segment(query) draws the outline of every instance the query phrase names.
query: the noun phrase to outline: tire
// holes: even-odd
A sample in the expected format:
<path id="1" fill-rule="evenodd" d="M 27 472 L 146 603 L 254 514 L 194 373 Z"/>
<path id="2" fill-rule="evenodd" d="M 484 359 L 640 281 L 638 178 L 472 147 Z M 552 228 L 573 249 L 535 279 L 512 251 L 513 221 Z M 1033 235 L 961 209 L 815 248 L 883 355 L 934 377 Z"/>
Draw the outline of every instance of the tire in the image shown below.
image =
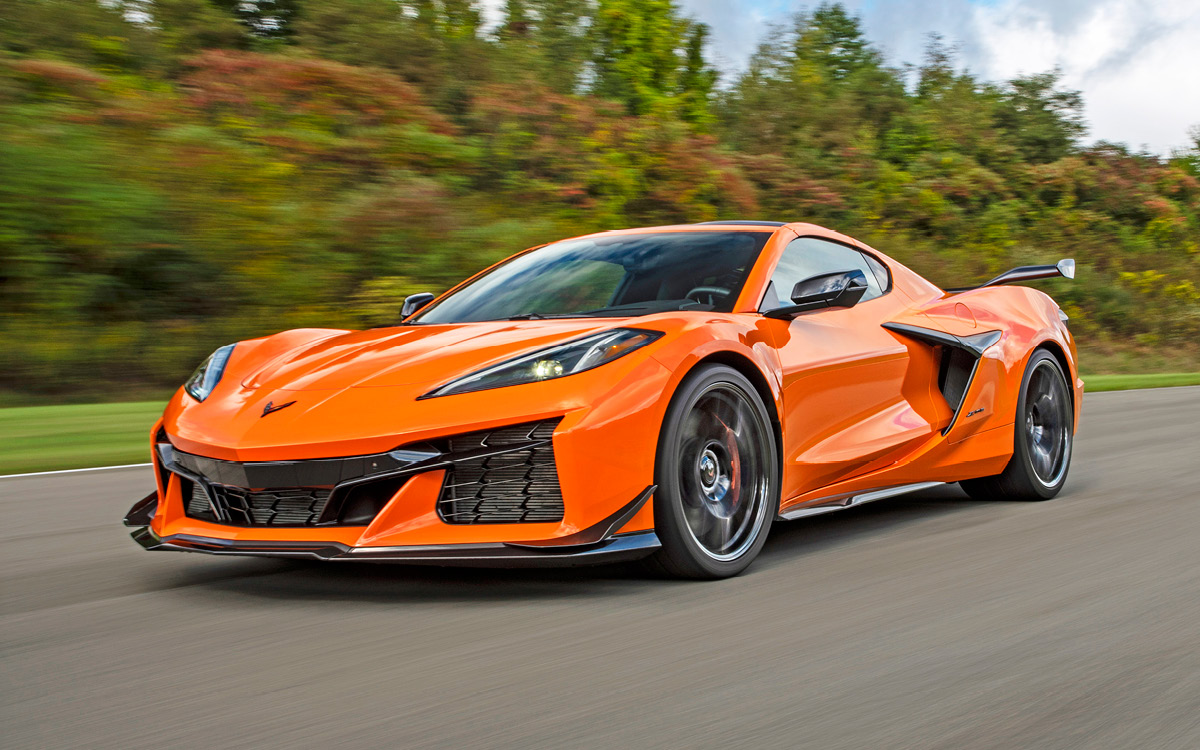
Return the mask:
<path id="1" fill-rule="evenodd" d="M 779 506 L 779 474 L 775 435 L 769 413 L 751 383 L 734 369 L 720 365 L 704 365 L 689 374 L 670 401 L 660 434 L 656 459 L 655 528 L 663 546 L 648 561 L 651 570 L 677 578 L 716 579 L 735 576 L 747 568 L 761 550 Z"/>
<path id="2" fill-rule="evenodd" d="M 1074 433 L 1072 393 L 1059 363 L 1048 351 L 1039 348 L 1030 358 L 1023 376 L 1015 423 L 1013 455 L 1003 472 L 994 476 L 962 481 L 960 485 L 972 498 L 979 499 L 1042 501 L 1054 498 L 1065 484 L 1072 454 Z"/>

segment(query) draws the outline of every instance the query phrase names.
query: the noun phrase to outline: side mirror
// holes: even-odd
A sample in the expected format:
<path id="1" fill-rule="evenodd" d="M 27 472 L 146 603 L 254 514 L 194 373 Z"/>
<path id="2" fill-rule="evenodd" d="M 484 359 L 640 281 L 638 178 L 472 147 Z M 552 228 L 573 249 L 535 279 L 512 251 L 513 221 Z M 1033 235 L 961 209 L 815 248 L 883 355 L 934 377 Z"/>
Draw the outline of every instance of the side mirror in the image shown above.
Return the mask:
<path id="1" fill-rule="evenodd" d="M 866 276 L 860 269 L 816 275 L 799 282 L 794 287 L 791 295 L 792 305 L 765 312 L 766 317 L 779 318 L 787 318 L 802 312 L 832 307 L 851 307 L 858 303 L 868 288 Z"/>
<path id="2" fill-rule="evenodd" d="M 401 311 L 401 318 L 402 320 L 407 318 L 427 305 L 435 299 L 435 295 L 430 293 L 418 293 L 407 296 L 404 302 Z"/>

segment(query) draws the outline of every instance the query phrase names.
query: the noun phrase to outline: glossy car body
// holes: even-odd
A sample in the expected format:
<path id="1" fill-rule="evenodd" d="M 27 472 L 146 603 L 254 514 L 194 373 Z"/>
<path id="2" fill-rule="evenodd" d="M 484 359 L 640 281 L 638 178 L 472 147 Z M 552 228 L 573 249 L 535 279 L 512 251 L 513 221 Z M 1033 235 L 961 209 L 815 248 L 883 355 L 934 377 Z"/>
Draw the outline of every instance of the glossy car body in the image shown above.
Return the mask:
<path id="1" fill-rule="evenodd" d="M 129 513 L 136 540 L 153 549 L 449 564 L 555 565 L 639 557 L 658 548 L 654 516 L 655 461 L 664 415 L 681 381 L 701 363 L 718 362 L 736 369 L 752 382 L 774 419 L 781 467 L 779 517 L 794 518 L 917 486 L 998 474 L 1013 456 L 1016 405 L 1025 365 L 1035 350 L 1045 348 L 1059 362 L 1071 385 L 1075 426 L 1084 383 L 1078 377 L 1074 342 L 1057 305 L 1040 290 L 1000 285 L 951 294 L 853 238 L 810 224 L 767 225 L 749 222 L 623 230 L 606 235 L 734 230 L 769 234 L 729 312 L 684 310 L 621 318 L 605 317 L 398 326 L 362 331 L 303 329 L 238 343 L 213 394 L 199 403 L 181 388 L 151 431 L 158 487 Z M 188 514 L 190 470 L 173 462 L 172 455 L 207 458 L 207 483 L 221 467 L 259 465 L 312 468 L 315 460 L 383 456 L 407 450 L 388 470 L 400 472 L 381 511 L 361 524 L 329 523 L 298 526 L 233 525 Z M 551 446 L 563 503 L 561 520 L 502 523 L 450 523 L 438 509 L 449 468 L 446 438 L 556 419 Z M 883 294 L 847 308 L 828 308 L 781 319 L 760 313 L 773 271 L 788 244 L 806 236 L 860 250 L 886 266 L 889 286 Z M 661 338 L 614 362 L 566 377 L 436 398 L 421 398 L 432 389 L 467 372 L 588 333 L 623 327 L 662 333 Z M 995 330 L 999 338 L 971 362 L 960 404 L 939 387 L 939 373 L 956 342 Z"/>

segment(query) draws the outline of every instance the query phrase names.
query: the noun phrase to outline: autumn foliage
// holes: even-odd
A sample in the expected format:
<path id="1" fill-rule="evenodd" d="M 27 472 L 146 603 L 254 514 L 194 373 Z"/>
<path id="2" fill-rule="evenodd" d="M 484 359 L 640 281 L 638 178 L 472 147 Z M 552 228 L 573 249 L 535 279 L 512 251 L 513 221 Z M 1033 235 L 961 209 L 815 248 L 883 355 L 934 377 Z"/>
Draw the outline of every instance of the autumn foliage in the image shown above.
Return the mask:
<path id="1" fill-rule="evenodd" d="M 1062 90 L 1053 72 L 1000 83 L 982 82 L 957 67 L 949 50 L 935 39 L 922 66 L 909 72 L 888 65 L 844 8 L 828 4 L 769 31 L 746 72 L 721 84 L 703 56 L 708 29 L 683 17 L 669 0 L 510 0 L 499 26 L 484 27 L 477 7 L 465 0 L 232 3 L 197 0 L 99 4 L 85 0 L 20 0 L 0 28 L 0 390 L 67 394 L 174 385 L 215 345 L 290 327 L 378 325 L 395 320 L 403 295 L 437 290 L 522 247 L 597 229 L 730 218 L 806 219 L 861 237 L 944 285 L 962 285 L 1017 264 L 1077 258 L 1078 281 L 1049 284 L 1098 368 L 1169 348 L 1185 366 L 1200 363 L 1200 142 L 1169 157 L 1135 152 L 1120 144 L 1086 145 L 1080 95 Z"/>

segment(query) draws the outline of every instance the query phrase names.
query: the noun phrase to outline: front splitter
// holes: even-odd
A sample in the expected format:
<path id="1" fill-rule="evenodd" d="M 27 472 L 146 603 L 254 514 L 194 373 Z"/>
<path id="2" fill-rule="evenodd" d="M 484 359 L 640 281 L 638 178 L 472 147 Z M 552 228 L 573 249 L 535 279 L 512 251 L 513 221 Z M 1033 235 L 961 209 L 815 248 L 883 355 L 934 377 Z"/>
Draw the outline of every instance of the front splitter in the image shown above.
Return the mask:
<path id="1" fill-rule="evenodd" d="M 131 537 L 147 550 L 186 551 L 206 554 L 406 564 L 442 566 L 516 568 L 567 567 L 611 563 L 640 559 L 651 554 L 662 545 L 653 530 L 614 535 L 598 543 L 575 546 L 533 547 L 498 543 L 384 547 L 352 547 L 334 542 L 291 542 L 234 540 L 179 534 L 160 537 L 147 526 L 132 532 Z"/>

